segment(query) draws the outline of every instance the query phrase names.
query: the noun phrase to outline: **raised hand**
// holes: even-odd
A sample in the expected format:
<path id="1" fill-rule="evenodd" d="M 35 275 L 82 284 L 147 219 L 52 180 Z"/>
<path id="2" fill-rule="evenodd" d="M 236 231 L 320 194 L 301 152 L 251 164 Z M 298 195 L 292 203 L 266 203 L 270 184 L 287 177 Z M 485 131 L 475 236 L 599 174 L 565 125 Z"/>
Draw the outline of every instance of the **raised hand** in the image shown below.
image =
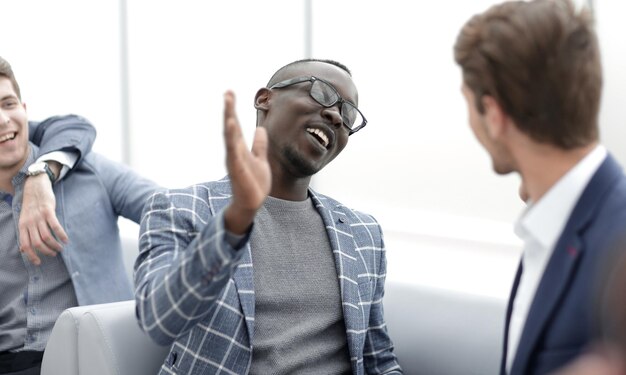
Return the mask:
<path id="1" fill-rule="evenodd" d="M 226 149 L 226 165 L 231 181 L 233 196 L 232 200 L 225 213 L 226 229 L 235 234 L 242 234 L 246 232 L 252 223 L 257 211 L 262 205 L 271 190 L 271 174 L 270 167 L 267 157 L 267 134 L 264 128 L 257 127 L 251 151 L 246 146 L 235 110 L 235 97 L 233 92 L 229 91 L 224 94 L 225 101 L 224 114 L 224 134 Z"/>
<path id="2" fill-rule="evenodd" d="M 50 180 L 46 174 L 40 174 L 40 175 L 28 177 L 25 182 L 19 224 L 20 251 L 26 254 L 28 258 L 33 264 L 38 265 L 42 262 L 37 254 L 39 253 L 49 256 L 56 256 L 57 253 L 62 250 L 62 242 L 67 243 L 68 237 L 57 218 L 55 211 L 56 203 Z"/>

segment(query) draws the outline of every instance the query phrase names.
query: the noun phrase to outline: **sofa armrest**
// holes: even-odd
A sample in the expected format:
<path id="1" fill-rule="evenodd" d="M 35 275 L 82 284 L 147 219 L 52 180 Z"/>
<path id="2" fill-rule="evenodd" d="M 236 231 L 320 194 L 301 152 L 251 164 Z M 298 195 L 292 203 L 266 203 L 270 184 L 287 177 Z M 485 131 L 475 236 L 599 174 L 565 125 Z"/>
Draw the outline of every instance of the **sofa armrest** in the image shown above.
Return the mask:
<path id="1" fill-rule="evenodd" d="M 114 374 L 118 375 L 157 374 L 170 348 L 160 346 L 155 343 L 139 328 L 135 315 L 135 304 L 133 300 L 122 304 L 112 304 L 88 311 L 83 314 L 80 321 L 80 329 L 78 337 L 78 361 L 80 374 L 107 375 Z"/>
<path id="2" fill-rule="evenodd" d="M 156 345 L 139 327 L 135 315 L 135 302 L 131 300 L 105 304 L 76 307 L 65 310 L 58 318 L 53 329 L 44 354 L 41 371 L 41 375 L 91 375 L 110 374 L 121 375 L 156 374 L 170 348 Z"/>
<path id="3" fill-rule="evenodd" d="M 74 375 L 78 375 L 78 334 L 80 317 L 92 306 L 81 306 L 67 309 L 58 317 L 56 321 L 50 336 L 44 353 L 41 370 L 41 375 L 55 375 L 59 374 Z"/>

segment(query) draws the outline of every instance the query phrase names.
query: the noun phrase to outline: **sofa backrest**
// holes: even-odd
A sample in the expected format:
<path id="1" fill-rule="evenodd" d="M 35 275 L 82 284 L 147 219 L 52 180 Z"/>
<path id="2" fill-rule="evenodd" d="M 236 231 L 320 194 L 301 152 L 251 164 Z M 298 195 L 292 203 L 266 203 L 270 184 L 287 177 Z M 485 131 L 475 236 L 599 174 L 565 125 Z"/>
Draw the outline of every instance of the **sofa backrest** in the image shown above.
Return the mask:
<path id="1" fill-rule="evenodd" d="M 485 375 L 498 373 L 504 322 L 506 301 L 501 299 L 406 283 L 387 281 L 384 302 L 384 311 L 389 333 L 395 347 L 395 352 L 406 375 Z"/>

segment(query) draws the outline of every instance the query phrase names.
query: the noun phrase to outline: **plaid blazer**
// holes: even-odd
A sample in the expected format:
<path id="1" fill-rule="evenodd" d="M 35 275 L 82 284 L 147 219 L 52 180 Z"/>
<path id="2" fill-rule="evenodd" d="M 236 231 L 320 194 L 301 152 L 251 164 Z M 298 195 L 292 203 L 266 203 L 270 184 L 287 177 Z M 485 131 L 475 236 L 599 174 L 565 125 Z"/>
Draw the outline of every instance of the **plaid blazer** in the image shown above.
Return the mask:
<path id="1" fill-rule="evenodd" d="M 247 374 L 251 366 L 255 311 L 255 295 L 253 283 L 253 267 L 249 241 L 239 250 L 233 249 L 225 239 L 223 210 L 232 197 L 229 178 L 218 181 L 195 185 L 185 189 L 171 190 L 154 194 L 146 203 L 141 223 L 140 254 L 135 265 L 135 292 L 139 325 L 156 341 L 163 345 L 172 345 L 161 369 L 160 374 Z M 380 226 L 373 217 L 347 208 L 332 199 L 308 190 L 325 225 L 333 252 L 340 286 L 346 332 L 353 374 L 401 374 L 385 324 L 382 304 L 386 267 L 385 250 Z"/>

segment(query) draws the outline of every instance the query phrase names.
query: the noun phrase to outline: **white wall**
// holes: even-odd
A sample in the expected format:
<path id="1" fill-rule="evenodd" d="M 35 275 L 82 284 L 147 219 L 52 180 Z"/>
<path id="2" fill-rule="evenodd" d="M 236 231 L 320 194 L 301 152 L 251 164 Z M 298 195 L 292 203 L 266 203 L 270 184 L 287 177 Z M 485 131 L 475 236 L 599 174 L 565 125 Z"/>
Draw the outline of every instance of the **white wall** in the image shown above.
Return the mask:
<path id="1" fill-rule="evenodd" d="M 383 203 L 389 208 L 397 208 L 434 211 L 469 217 L 479 217 L 512 222 L 521 206 L 516 196 L 517 176 L 497 177 L 492 173 L 488 156 L 474 139 L 468 126 L 465 103 L 460 92 L 461 80 L 460 71 L 453 61 L 452 47 L 459 29 L 472 14 L 483 10 L 495 1 L 472 1 L 454 0 L 429 2 L 426 6 L 407 8 L 406 2 L 398 0 L 386 1 L 383 7 L 380 2 L 318 0 L 314 2 L 314 50 L 317 55 L 335 57 L 352 67 L 355 81 L 360 91 L 360 106 L 369 121 L 368 127 L 351 137 L 348 148 L 316 181 L 322 190 L 330 190 L 361 207 L 372 200 Z"/>
<path id="2" fill-rule="evenodd" d="M 134 167 L 167 186 L 180 187 L 201 181 L 217 179 L 225 175 L 222 127 L 223 93 L 228 89 L 234 90 L 238 99 L 238 114 L 246 136 L 251 139 L 255 125 L 254 96 L 258 88 L 263 87 L 275 69 L 285 63 L 303 57 L 303 2 L 283 0 L 209 2 L 189 0 L 170 0 L 154 1 L 128 0 L 131 119 L 133 146 L 132 160 Z"/>
<path id="3" fill-rule="evenodd" d="M 96 125 L 98 131 L 97 148 L 115 160 L 120 160 L 120 94 L 118 5 L 116 1 L 105 0 L 93 1 L 71 0 L 0 0 L 0 33 L 2 37 L 0 44 L 0 55 L 11 63 L 21 87 L 23 100 L 26 104 L 30 120 L 40 120 L 56 114 L 76 113 L 88 118 Z"/>
<path id="4" fill-rule="evenodd" d="M 620 160 L 622 164 L 626 166 L 626 51 L 626 24 L 623 19 L 626 14 L 626 3 L 622 1 L 596 0 L 594 8 L 595 10 L 604 70 L 604 89 L 600 116 L 601 130 L 601 138 L 610 150 Z"/>

